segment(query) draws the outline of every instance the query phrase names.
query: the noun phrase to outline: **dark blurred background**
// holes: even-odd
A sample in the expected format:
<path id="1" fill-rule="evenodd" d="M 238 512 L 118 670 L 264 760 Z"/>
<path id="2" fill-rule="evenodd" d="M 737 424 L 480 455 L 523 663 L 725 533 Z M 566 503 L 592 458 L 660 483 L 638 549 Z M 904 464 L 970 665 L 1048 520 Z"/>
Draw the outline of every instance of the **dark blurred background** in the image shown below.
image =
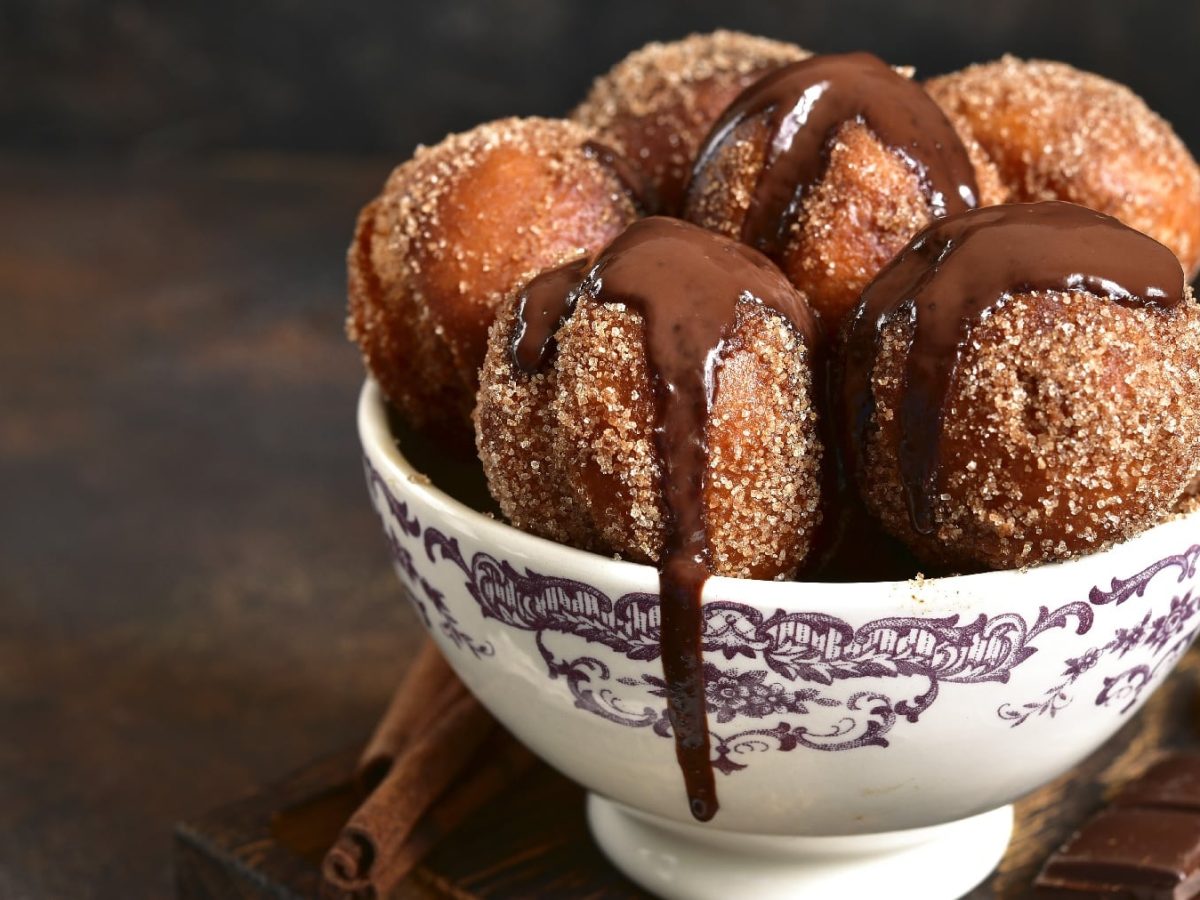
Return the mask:
<path id="1" fill-rule="evenodd" d="M 0 515 L 0 899 L 170 896 L 172 825 L 364 738 L 420 637 L 403 603 L 363 489 L 353 416 L 363 369 L 342 335 L 345 253 L 355 213 L 415 145 L 505 114 L 563 114 L 584 95 L 591 78 L 643 42 L 726 26 L 790 40 L 815 51 L 865 49 L 929 75 L 1010 53 L 1062 59 L 1129 84 L 1200 150 L 1196 52 L 1200 44 L 1200 2 L 1017 0 L 622 2 L 531 0 L 415 3 L 299 0 L 0 0 Z"/>
<path id="2" fill-rule="evenodd" d="M 1191 114 L 1198 80 L 1194 57 L 1200 45 L 1200 4 L 1192 0 L 1008 0 L 978 4 L 961 0 L 844 0 L 567 2 L 563 0 L 481 0 L 430 2 L 283 0 L 184 2 L 56 0 L 4 0 L 0 13 L 0 144 L 11 149 L 163 158 L 248 148 L 316 153 L 406 155 L 416 141 L 430 141 L 488 119 L 510 114 L 561 114 L 580 98 L 592 77 L 640 43 L 720 26 L 787 39 L 815 51 L 871 50 L 894 63 L 913 64 L 926 76 L 1011 53 L 1061 59 L 1127 83 L 1170 120 L 1194 149 L 1200 142 L 1200 117 Z"/>

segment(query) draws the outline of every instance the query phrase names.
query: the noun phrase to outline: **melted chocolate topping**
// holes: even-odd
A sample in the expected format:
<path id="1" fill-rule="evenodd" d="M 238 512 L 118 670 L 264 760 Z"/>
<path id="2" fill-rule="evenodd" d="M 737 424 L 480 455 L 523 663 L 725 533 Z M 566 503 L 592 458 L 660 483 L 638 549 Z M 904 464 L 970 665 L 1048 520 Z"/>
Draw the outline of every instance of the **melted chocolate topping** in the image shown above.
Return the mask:
<path id="1" fill-rule="evenodd" d="M 813 346 L 816 324 L 807 306 L 775 266 L 753 249 L 678 220 L 656 217 L 637 221 L 600 253 L 590 269 L 580 260 L 533 279 L 522 295 L 512 349 L 514 366 L 531 373 L 545 365 L 553 349 L 553 335 L 572 312 L 581 295 L 602 303 L 624 303 L 643 318 L 645 351 L 655 399 L 654 434 L 660 465 L 666 529 L 664 553 L 660 571 L 660 641 L 668 694 L 668 711 L 693 816 L 708 821 L 718 809 L 706 716 L 700 595 L 711 570 L 703 498 L 707 464 L 706 423 L 716 388 L 716 370 L 740 300 L 750 297 L 780 314 Z"/>
<path id="2" fill-rule="evenodd" d="M 580 287 L 590 268 L 590 261 L 585 255 L 539 274 L 526 285 L 518 300 L 517 320 L 512 346 L 513 362 L 518 369 L 531 374 L 542 368 L 554 349 L 554 335 L 573 311 Z"/>
<path id="3" fill-rule="evenodd" d="M 741 239 L 771 255 L 783 252 L 789 227 L 810 187 L 820 178 L 826 164 L 826 148 L 837 127 L 849 121 L 861 121 L 917 174 L 935 217 L 976 207 L 978 193 L 973 166 L 954 127 L 924 89 L 869 53 L 812 56 L 774 71 L 750 86 L 729 106 L 714 127 L 696 161 L 692 176 L 704 169 L 740 123 L 766 114 L 768 130 L 766 157 L 742 225 Z"/>
<path id="4" fill-rule="evenodd" d="M 1165 246 L 1110 217 L 1070 203 L 1048 202 L 987 207 L 939 220 L 920 233 L 868 286 L 845 332 L 842 421 L 846 461 L 861 482 L 864 471 L 867 431 L 874 409 L 872 374 L 884 326 L 898 318 L 912 320 L 912 337 L 904 363 L 905 379 L 899 413 L 899 466 L 913 529 L 926 535 L 934 530 L 934 506 L 939 493 L 939 448 L 948 391 L 973 327 L 1015 294 L 1036 291 L 1085 291 L 1125 306 L 1171 310 L 1184 302 L 1184 276 L 1176 257 Z"/>

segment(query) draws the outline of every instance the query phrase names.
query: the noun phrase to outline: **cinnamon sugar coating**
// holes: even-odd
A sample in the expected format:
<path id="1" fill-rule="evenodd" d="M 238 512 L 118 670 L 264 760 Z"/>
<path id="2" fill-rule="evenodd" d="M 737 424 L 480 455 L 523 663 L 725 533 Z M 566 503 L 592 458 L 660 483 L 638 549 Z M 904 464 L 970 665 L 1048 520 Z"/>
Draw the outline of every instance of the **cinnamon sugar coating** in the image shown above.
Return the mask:
<path id="1" fill-rule="evenodd" d="M 361 346 L 366 365 L 394 406 L 415 426 L 466 443 L 488 328 L 502 299 L 538 271 L 607 243 L 638 215 L 633 200 L 616 174 L 584 146 L 595 133 L 572 121 L 535 118 L 491 122 L 416 151 L 414 157 L 393 170 L 380 196 L 362 210 L 349 255 L 349 336 Z"/>
<path id="2" fill-rule="evenodd" d="M 1014 201 L 1067 200 L 1104 212 L 1165 244 L 1176 254 L 1190 278 L 1200 264 L 1200 168 L 1170 126 L 1127 87 L 1062 63 L 1008 57 L 929 80 L 925 88 L 948 113 L 961 119 L 995 164 Z"/>
<path id="3" fill-rule="evenodd" d="M 975 327 L 951 382 L 940 443 L 940 496 L 934 504 L 934 533 L 922 536 L 911 525 L 897 464 L 901 436 L 897 412 L 904 382 L 903 362 L 912 324 L 898 317 L 885 325 L 871 379 L 876 408 L 866 449 L 866 503 L 888 528 L 927 562 L 957 570 L 1013 568 L 1095 552 L 1146 529 L 1167 517 L 1195 473 L 1200 443 L 1200 309 L 1190 295 L 1173 313 L 1122 306 L 1081 291 L 1016 294 Z"/>
<path id="4" fill-rule="evenodd" d="M 586 99 L 571 113 L 574 119 L 599 130 L 603 138 L 622 152 L 636 166 L 659 200 L 659 210 L 671 215 L 678 211 L 696 153 L 721 112 L 745 88 L 770 70 L 811 55 L 795 45 L 731 31 L 720 30 L 707 34 L 694 34 L 672 43 L 651 43 L 627 56 L 605 74 L 596 79 Z"/>
<path id="5" fill-rule="evenodd" d="M 491 491 L 514 526 L 571 545 L 646 563 L 659 563 L 665 535 L 660 469 L 653 433 L 655 409 L 640 316 L 621 304 L 602 304 L 584 294 L 571 318 L 557 331 L 557 351 L 546 369 L 530 376 L 512 366 L 511 346 L 517 321 L 516 296 L 506 303 L 492 330 L 482 374 L 476 420 L 477 447 Z M 715 574 L 766 579 L 794 576 L 808 553 L 819 517 L 821 446 L 817 433 L 809 348 L 782 317 L 749 299 L 740 301 L 733 332 L 726 340 L 717 371 L 717 385 L 707 424 L 708 463 L 704 499 L 711 564 Z"/>
<path id="6" fill-rule="evenodd" d="M 1178 500 L 1173 511 L 1178 515 L 1185 515 L 1200 511 L 1200 474 L 1188 485 Z"/>
<path id="7" fill-rule="evenodd" d="M 862 292 L 882 267 L 933 219 L 931 208 L 918 177 L 897 153 L 881 142 L 865 123 L 850 121 L 838 127 L 827 143 L 827 163 L 822 177 L 812 186 L 791 224 L 783 251 L 774 258 L 791 281 L 805 295 L 822 318 L 827 334 L 833 335 Z M 765 114 L 738 124 L 705 166 L 697 171 L 686 198 L 684 215 L 689 221 L 738 239 L 763 168 L 770 132 Z M 960 130 L 954 117 L 949 117 L 963 139 L 975 171 L 981 206 L 1005 202 L 1006 194 L 995 171 L 979 146 Z"/>

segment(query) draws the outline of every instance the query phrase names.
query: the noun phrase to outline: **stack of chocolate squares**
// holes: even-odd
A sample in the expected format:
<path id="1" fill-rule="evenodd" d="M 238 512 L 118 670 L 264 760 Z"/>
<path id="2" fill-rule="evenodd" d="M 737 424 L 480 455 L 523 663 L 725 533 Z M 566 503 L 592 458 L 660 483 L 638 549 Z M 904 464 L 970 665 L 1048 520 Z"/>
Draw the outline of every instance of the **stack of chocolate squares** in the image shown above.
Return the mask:
<path id="1" fill-rule="evenodd" d="M 1109 807 L 1096 814 L 1049 859 L 1035 882 L 1036 897 L 1075 900 L 1084 897 L 1102 897 L 1116 900 L 1190 900 L 1200 896 L 1200 755 L 1175 755 L 1162 760 L 1120 792 Z"/>

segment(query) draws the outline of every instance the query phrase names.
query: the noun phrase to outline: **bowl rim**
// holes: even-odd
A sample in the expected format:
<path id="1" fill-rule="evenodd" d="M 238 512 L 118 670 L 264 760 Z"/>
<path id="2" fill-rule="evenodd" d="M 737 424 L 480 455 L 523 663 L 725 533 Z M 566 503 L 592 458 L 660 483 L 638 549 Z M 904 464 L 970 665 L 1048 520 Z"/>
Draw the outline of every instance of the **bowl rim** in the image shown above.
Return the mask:
<path id="1" fill-rule="evenodd" d="M 772 581 L 713 575 L 705 583 L 702 603 L 739 599 L 760 607 L 773 606 L 786 611 L 807 609 L 804 591 L 794 591 L 795 584 L 819 586 L 823 597 L 844 602 L 843 612 L 865 611 L 878 604 L 880 593 L 928 591 L 964 596 L 995 592 L 1019 576 L 1023 590 L 1029 589 L 1029 577 L 1059 580 L 1078 574 L 1088 581 L 1087 569 L 1105 561 L 1108 554 L 1164 537 L 1166 533 L 1191 525 L 1200 530 L 1200 511 L 1174 516 L 1126 540 L 1105 549 L 1071 559 L 1021 568 L 936 577 L 917 576 L 897 581 L 826 582 L 822 581 Z M 360 391 L 357 407 L 357 425 L 364 453 L 372 462 L 383 461 L 388 478 L 405 484 L 405 490 L 442 515 L 465 521 L 483 543 L 512 549 L 515 553 L 534 559 L 557 555 L 563 565 L 604 566 L 615 580 L 651 585 L 657 591 L 658 571 L 656 567 L 590 552 L 525 532 L 496 517 L 475 510 L 441 490 L 430 478 L 417 470 L 401 452 L 398 440 L 389 424 L 383 392 L 373 378 L 367 376 Z"/>

